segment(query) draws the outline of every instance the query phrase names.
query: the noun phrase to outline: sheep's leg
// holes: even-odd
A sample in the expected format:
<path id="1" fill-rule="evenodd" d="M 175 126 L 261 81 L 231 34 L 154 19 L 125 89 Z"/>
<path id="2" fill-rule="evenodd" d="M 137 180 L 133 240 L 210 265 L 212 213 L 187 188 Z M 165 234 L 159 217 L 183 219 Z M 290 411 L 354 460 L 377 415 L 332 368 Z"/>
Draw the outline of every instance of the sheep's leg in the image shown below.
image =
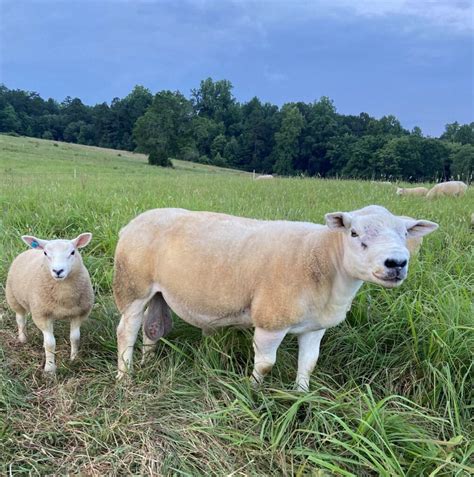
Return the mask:
<path id="1" fill-rule="evenodd" d="M 147 300 L 135 300 L 132 304 L 128 306 L 123 314 L 117 329 L 118 363 L 118 368 L 117 379 L 121 379 L 131 369 L 134 345 L 136 341 L 139 330 L 143 322 L 144 310 Z"/>
<path id="2" fill-rule="evenodd" d="M 32 317 L 34 322 L 43 333 L 45 354 L 45 361 L 44 372 L 54 374 L 56 370 L 55 359 L 55 348 L 56 344 L 55 339 L 53 332 L 54 332 L 53 320 L 49 319 L 39 319 L 33 315 Z"/>
<path id="3" fill-rule="evenodd" d="M 277 350 L 288 331 L 287 329 L 275 331 L 270 331 L 257 327 L 255 330 L 253 344 L 255 356 L 254 361 L 254 368 L 251 379 L 254 384 L 260 384 L 263 380 L 264 376 L 270 372 L 276 361 L 276 356 Z"/>
<path id="4" fill-rule="evenodd" d="M 18 328 L 18 341 L 21 343 L 26 343 L 27 339 L 26 332 L 26 318 L 25 314 L 16 313 L 16 320 Z"/>
<path id="5" fill-rule="evenodd" d="M 79 351 L 80 337 L 80 328 L 82 324 L 86 317 L 79 317 L 71 320 L 70 325 L 70 333 L 71 353 L 70 357 L 71 361 L 75 360 L 77 356 Z"/>
<path id="6" fill-rule="evenodd" d="M 318 360 L 321 340 L 326 330 L 322 329 L 316 331 L 304 333 L 298 336 L 299 351 L 298 356 L 298 366 L 296 384 L 297 390 L 302 391 L 309 391 L 309 382 L 310 376 Z"/>

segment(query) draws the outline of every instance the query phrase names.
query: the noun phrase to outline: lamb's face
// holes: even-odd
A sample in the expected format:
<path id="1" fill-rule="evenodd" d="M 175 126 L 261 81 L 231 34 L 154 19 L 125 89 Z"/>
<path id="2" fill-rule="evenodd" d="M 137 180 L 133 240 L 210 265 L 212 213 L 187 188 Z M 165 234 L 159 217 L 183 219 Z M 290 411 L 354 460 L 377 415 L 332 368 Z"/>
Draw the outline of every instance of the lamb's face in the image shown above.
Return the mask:
<path id="1" fill-rule="evenodd" d="M 78 253 L 72 242 L 67 240 L 51 240 L 44 246 L 43 251 L 46 263 L 50 271 L 52 277 L 56 280 L 64 280 L 70 273 L 78 256 Z"/>
<path id="2" fill-rule="evenodd" d="M 343 232 L 344 260 L 344 269 L 353 277 L 361 280 L 375 283 L 390 288 L 399 286 L 407 276 L 408 264 L 410 255 L 406 243 L 408 237 L 420 237 L 437 229 L 438 225 L 432 222 L 399 217 L 395 216 L 381 206 L 370 206 L 363 209 L 348 213 L 335 213 L 326 215 L 327 224 L 330 228 L 339 230 Z"/>
<path id="3" fill-rule="evenodd" d="M 22 238 L 30 247 L 43 251 L 45 264 L 48 268 L 54 280 L 60 281 L 65 280 L 74 268 L 75 263 L 80 260 L 78 249 L 87 245 L 93 236 L 89 233 L 80 234 L 75 240 L 51 240 L 49 241 L 30 236 L 23 236 Z"/>

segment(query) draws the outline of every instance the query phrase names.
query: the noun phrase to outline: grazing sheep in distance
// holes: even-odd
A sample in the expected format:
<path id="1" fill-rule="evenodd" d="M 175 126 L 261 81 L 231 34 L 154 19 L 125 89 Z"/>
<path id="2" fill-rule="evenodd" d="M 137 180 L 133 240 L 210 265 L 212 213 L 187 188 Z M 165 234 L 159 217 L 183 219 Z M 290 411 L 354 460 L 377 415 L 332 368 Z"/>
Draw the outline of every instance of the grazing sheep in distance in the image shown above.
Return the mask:
<path id="1" fill-rule="evenodd" d="M 428 189 L 424 187 L 404 188 L 399 188 L 398 186 L 396 193 L 397 195 L 406 196 L 426 196 L 428 192 Z"/>
<path id="2" fill-rule="evenodd" d="M 450 181 L 448 182 L 444 182 L 437 184 L 428 192 L 427 197 L 429 199 L 444 196 L 449 196 L 460 197 L 464 195 L 468 187 L 464 182 L 460 181 Z"/>
<path id="3" fill-rule="evenodd" d="M 22 236 L 23 241 L 32 248 L 18 255 L 12 263 L 7 276 L 6 289 L 7 303 L 16 314 L 18 329 L 18 338 L 21 343 L 26 343 L 26 314 L 31 312 L 32 320 L 43 333 L 46 359 L 44 369 L 48 373 L 54 373 L 56 369 L 55 360 L 55 340 L 53 332 L 54 320 L 70 319 L 71 360 L 75 359 L 78 353 L 80 337 L 80 326 L 89 315 L 94 301 L 94 294 L 88 272 L 84 265 L 78 249 L 86 246 L 92 238 L 91 233 L 83 233 L 73 240 L 44 240 L 31 236 Z"/>
<path id="4" fill-rule="evenodd" d="M 261 180 L 274 179 L 274 176 L 270 174 L 265 174 L 267 175 L 258 175 L 260 176 L 256 177 L 256 180 Z"/>
<path id="5" fill-rule="evenodd" d="M 141 325 L 144 333 L 144 352 L 151 350 L 159 339 L 171 328 L 170 308 L 184 320 L 208 333 L 217 328 L 230 325 L 255 327 L 253 381 L 259 384 L 275 363 L 277 350 L 286 334 L 296 334 L 300 343 L 296 384 L 299 390 L 308 390 L 310 375 L 319 356 L 320 342 L 326 330 L 343 321 L 357 291 L 365 280 L 391 289 L 400 285 L 406 277 L 409 258 L 406 239 L 424 236 L 437 229 L 438 225 L 429 221 L 399 218 L 381 206 L 370 206 L 353 212 L 334 212 L 326 215 L 326 225 L 301 222 L 256 220 L 209 212 L 193 212 L 182 209 L 156 209 L 140 214 L 121 230 L 116 250 L 113 288 L 115 300 L 122 317 L 117 329 L 118 347 L 118 379 L 122 378 L 130 369 L 135 341 Z"/>

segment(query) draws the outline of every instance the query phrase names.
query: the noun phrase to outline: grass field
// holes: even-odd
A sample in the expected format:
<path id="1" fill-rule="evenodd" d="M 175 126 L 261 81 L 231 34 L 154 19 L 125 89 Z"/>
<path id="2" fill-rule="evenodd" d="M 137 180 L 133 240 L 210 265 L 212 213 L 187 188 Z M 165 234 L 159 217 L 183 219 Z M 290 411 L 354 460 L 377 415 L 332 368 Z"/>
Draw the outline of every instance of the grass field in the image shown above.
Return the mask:
<path id="1" fill-rule="evenodd" d="M 469 218 L 474 209 L 474 188 L 462 199 L 444 198 L 429 202 L 421 198 L 397 198 L 393 187 L 366 182 L 299 179 L 252 181 L 250 175 L 178 161 L 174 170 L 149 167 L 141 155 L 26 138 L 0 137 L 0 203 L 2 210 L 0 238 L 0 307 L 5 309 L 0 327 L 0 473 L 4 475 L 80 474 L 85 475 L 146 475 L 453 476 L 472 475 L 473 349 L 474 237 Z M 156 356 L 142 368 L 137 363 L 132 385 L 115 384 L 116 356 L 115 330 L 119 319 L 111 294 L 113 256 L 118 230 L 139 212 L 160 206 L 219 211 L 256 218 L 322 221 L 326 212 L 358 208 L 370 204 L 381 204 L 395 213 L 437 221 L 441 229 L 426 238 L 419 256 L 411 263 L 409 277 L 400 289 L 390 290 L 367 284 L 359 292 L 346 321 L 326 334 L 308 395 L 292 391 L 296 367 L 296 339 L 288 337 L 282 345 L 275 368 L 262 390 L 252 390 L 248 380 L 252 364 L 251 331 L 226 330 L 202 339 L 200 331 L 174 317 L 175 329 L 159 346 Z M 82 253 L 98 296 L 90 319 L 83 327 L 80 359 L 72 365 L 68 362 L 68 330 L 63 322 L 56 326 L 58 374 L 54 381 L 42 377 L 42 337 L 30 320 L 28 344 L 17 344 L 14 315 L 6 309 L 3 286 L 11 259 L 26 248 L 18 236 L 28 232 L 43 238 L 72 237 L 85 230 L 95 234 L 91 245 Z"/>

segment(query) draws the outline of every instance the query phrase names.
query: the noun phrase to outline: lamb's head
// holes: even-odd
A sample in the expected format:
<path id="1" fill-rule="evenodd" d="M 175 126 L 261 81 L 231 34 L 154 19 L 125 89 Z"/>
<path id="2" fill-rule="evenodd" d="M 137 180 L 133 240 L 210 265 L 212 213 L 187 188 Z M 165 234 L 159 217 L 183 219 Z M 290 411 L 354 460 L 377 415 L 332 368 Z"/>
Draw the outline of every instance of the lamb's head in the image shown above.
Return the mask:
<path id="1" fill-rule="evenodd" d="M 346 272 L 354 278 L 382 285 L 391 288 L 400 285 L 406 277 L 410 255 L 407 246 L 407 238 L 421 237 L 432 232 L 438 228 L 438 224 L 428 221 L 395 216 L 386 209 L 379 206 L 370 206 L 351 212 L 338 212 L 326 214 L 326 222 L 329 228 L 343 232 L 343 265 Z"/>
<path id="2" fill-rule="evenodd" d="M 78 249 L 85 247 L 90 241 L 92 237 L 92 233 L 83 233 L 72 240 L 45 240 L 32 236 L 22 236 L 23 241 L 32 248 L 43 251 L 45 267 L 47 266 L 53 278 L 58 281 L 66 279 L 73 269 L 82 263 Z"/>

